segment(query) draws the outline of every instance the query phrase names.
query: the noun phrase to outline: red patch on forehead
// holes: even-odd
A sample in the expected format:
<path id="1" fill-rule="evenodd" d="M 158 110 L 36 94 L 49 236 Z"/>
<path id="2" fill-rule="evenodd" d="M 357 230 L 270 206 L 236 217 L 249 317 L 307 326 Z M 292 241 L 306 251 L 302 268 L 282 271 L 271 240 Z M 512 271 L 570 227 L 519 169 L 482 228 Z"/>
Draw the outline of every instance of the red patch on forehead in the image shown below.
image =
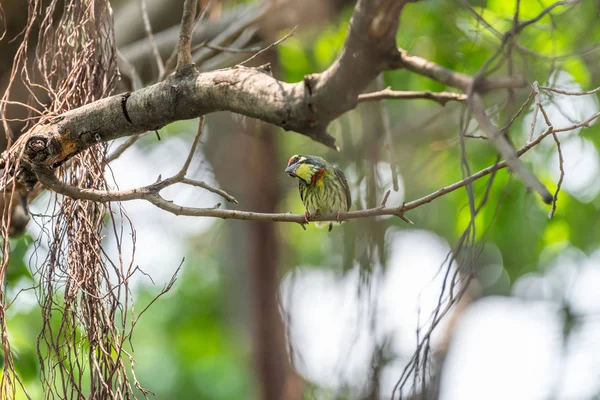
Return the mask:
<path id="1" fill-rule="evenodd" d="M 292 156 L 289 160 L 287 165 L 288 167 L 297 161 L 299 157 L 297 156 Z"/>
<path id="2" fill-rule="evenodd" d="M 313 175 L 311 179 L 311 184 L 313 184 L 319 180 L 320 179 L 321 179 L 325 171 L 325 169 L 318 169 Z"/>

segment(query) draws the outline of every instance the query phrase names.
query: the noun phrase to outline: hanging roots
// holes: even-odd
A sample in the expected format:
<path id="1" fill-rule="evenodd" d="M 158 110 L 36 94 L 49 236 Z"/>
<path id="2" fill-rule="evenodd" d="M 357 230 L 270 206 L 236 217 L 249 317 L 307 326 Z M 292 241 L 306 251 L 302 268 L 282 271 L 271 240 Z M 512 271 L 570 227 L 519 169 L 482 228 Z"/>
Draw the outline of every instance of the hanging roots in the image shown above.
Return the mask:
<path id="1" fill-rule="evenodd" d="M 126 225 L 135 247 L 135 232 L 123 209 L 117 204 L 106 205 L 54 195 L 49 204 L 51 214 L 36 221 L 42 228 L 42 234 L 36 243 L 36 249 L 48 248 L 41 265 L 36 265 L 37 291 L 43 321 L 38 340 L 38 354 L 41 365 L 41 376 L 45 398 L 94 399 L 122 399 L 135 397 L 135 393 L 146 395 L 147 391 L 140 387 L 133 372 L 133 361 L 126 347 L 135 324 L 131 292 L 127 282 L 133 273 L 133 254 L 129 255 L 130 262 L 126 264 L 121 253 L 122 239 Z M 12 131 L 10 112 L 15 105 L 11 100 L 11 89 L 24 85 L 29 93 L 29 102 L 20 105 L 28 109 L 28 116 L 20 120 L 19 130 L 26 131 L 48 118 L 112 94 L 118 75 L 111 9 L 108 0 L 56 1 L 29 0 L 27 24 L 20 37 L 21 43 L 14 61 L 10 82 L 0 105 L 0 115 L 9 144 L 18 145 L 19 141 L 13 142 L 19 135 Z M 57 170 L 60 179 L 72 185 L 84 188 L 103 189 L 107 187 L 104 170 L 106 149 L 104 144 L 99 144 L 72 158 Z M 3 210 L 2 229 L 4 238 L 9 236 L 14 210 L 40 191 L 39 183 L 32 189 L 23 187 L 10 178 L 11 172 L 19 169 L 19 160 L 1 160 L 4 171 L 1 183 L 5 190 L 1 206 Z M 15 372 L 5 317 L 6 300 L 3 286 L 0 295 L 0 322 L 4 362 L 0 387 L 2 399 L 14 398 L 19 385 L 27 393 Z M 119 253 L 118 261 L 112 261 L 104 250 L 103 238 L 110 228 Z M 0 275 L 3 283 L 9 257 L 9 241 L 4 239 Z M 44 246 L 40 241 L 45 238 L 48 243 Z"/>

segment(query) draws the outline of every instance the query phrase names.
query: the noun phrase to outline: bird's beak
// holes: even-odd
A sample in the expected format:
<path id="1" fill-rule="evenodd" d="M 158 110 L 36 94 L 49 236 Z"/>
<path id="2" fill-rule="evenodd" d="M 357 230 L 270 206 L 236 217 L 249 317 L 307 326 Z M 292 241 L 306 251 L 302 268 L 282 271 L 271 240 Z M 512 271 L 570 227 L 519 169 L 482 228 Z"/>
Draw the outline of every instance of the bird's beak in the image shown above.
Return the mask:
<path id="1" fill-rule="evenodd" d="M 295 173 L 299 165 L 298 163 L 291 165 L 286 168 L 285 171 L 289 176 L 294 177 L 298 177 Z"/>

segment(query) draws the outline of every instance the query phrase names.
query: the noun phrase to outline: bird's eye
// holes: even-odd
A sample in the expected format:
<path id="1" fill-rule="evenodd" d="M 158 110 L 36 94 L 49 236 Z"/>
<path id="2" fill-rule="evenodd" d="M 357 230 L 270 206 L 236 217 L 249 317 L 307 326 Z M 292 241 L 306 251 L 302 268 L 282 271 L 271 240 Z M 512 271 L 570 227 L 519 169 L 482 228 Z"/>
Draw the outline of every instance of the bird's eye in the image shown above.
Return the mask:
<path id="1" fill-rule="evenodd" d="M 287 165 L 288 167 L 293 164 L 297 162 L 299 160 L 299 156 L 297 155 L 293 155 L 295 156 L 292 156 L 289 160 Z"/>

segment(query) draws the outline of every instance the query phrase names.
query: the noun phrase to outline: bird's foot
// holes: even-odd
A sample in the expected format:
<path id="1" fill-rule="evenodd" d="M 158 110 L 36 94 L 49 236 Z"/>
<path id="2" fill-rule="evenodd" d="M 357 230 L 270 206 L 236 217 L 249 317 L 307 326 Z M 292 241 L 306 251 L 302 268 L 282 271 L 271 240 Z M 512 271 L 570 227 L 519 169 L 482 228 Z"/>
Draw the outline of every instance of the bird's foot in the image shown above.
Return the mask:
<path id="1" fill-rule="evenodd" d="M 339 223 L 341 223 L 340 218 L 340 211 L 336 211 L 336 221 Z M 332 221 L 329 225 L 329 232 L 331 232 L 333 227 L 333 223 Z"/>
<path id="2" fill-rule="evenodd" d="M 305 211 L 304 216 L 304 220 L 305 224 L 308 224 L 309 222 L 310 213 L 307 211 Z"/>

